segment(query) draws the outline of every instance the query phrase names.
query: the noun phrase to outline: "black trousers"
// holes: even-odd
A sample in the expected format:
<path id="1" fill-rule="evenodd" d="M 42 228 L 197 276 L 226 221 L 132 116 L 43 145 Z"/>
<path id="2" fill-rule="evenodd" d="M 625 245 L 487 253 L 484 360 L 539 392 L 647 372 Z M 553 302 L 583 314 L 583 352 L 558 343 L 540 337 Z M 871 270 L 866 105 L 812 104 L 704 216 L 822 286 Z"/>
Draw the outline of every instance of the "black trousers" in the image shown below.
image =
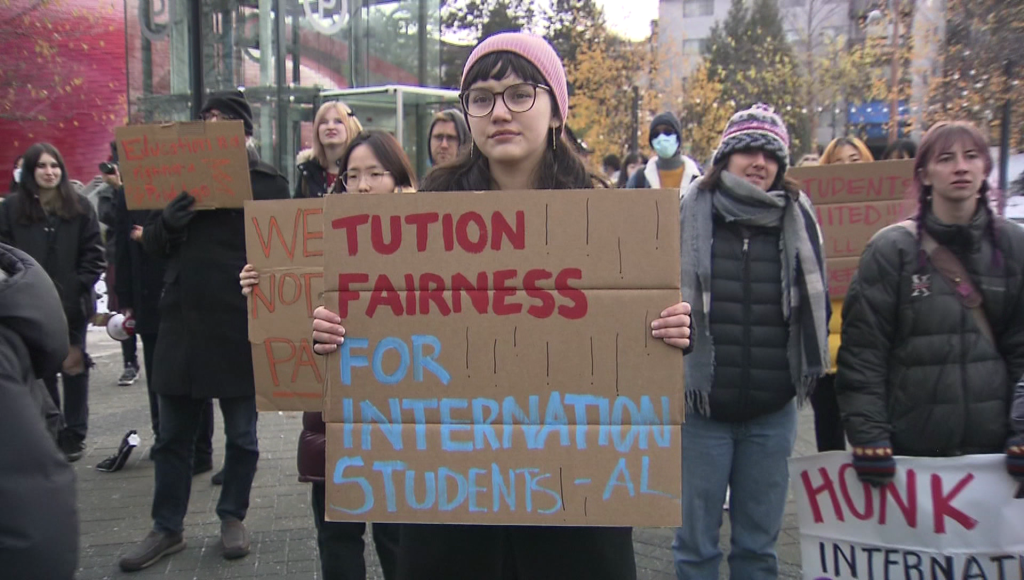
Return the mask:
<path id="1" fill-rule="evenodd" d="M 136 335 L 132 335 L 127 339 L 121 342 L 124 366 L 131 364 L 138 367 L 137 344 Z"/>
<path id="2" fill-rule="evenodd" d="M 846 447 L 846 441 L 835 386 L 836 374 L 830 373 L 818 379 L 816 387 L 811 396 L 811 401 L 814 412 L 815 433 L 818 452 L 837 451 L 843 451 Z"/>
<path id="3" fill-rule="evenodd" d="M 364 559 L 365 545 L 363 538 L 367 524 L 360 522 L 329 522 L 325 520 L 325 483 L 312 483 L 312 503 L 321 563 L 322 579 L 327 580 L 366 580 L 366 568 Z M 399 545 L 400 524 L 372 523 L 372 532 L 374 542 L 385 580 L 398 580 L 397 565 Z"/>
<path id="4" fill-rule="evenodd" d="M 452 578 L 510 580 L 635 580 L 637 576 L 632 539 L 632 528 L 588 527 L 455 525 L 402 524 L 399 551 L 399 579 L 404 580 L 432 580 Z"/>
<path id="5" fill-rule="evenodd" d="M 88 407 L 89 368 L 93 365 L 86 351 L 85 340 L 87 328 L 87 321 L 83 319 L 77 320 L 69 317 L 68 321 L 69 329 L 69 344 L 81 347 L 84 359 L 84 371 L 76 375 L 71 375 L 61 372 L 60 377 L 63 384 L 63 407 L 58 375 L 43 377 L 43 381 L 56 407 L 62 411 L 64 433 L 80 443 L 86 439 L 88 428 L 89 406 Z"/>
<path id="6" fill-rule="evenodd" d="M 155 352 L 158 337 L 158 333 L 139 334 L 143 344 L 144 360 L 152 428 L 155 440 L 159 442 L 159 396 L 152 390 L 150 377 L 152 377 Z M 196 438 L 194 450 L 194 460 L 196 464 L 208 463 L 212 461 L 212 440 L 214 429 L 213 400 L 207 400 Z"/>

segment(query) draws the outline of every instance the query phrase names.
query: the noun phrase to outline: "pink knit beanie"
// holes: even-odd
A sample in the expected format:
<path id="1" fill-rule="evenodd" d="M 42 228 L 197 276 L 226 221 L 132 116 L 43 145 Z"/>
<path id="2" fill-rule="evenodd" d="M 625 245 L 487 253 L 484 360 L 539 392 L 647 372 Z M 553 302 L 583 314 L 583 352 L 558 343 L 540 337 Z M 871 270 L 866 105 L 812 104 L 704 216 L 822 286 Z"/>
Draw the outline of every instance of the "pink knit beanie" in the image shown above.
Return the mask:
<path id="1" fill-rule="evenodd" d="M 561 120 L 565 122 L 568 112 L 568 93 L 566 77 L 562 61 L 552 46 L 543 38 L 529 34 L 508 32 L 495 34 L 482 41 L 471 53 L 465 65 L 462 80 L 464 86 L 467 73 L 478 60 L 487 54 L 499 52 L 509 52 L 519 55 L 531 63 L 539 70 L 554 94 Z"/>

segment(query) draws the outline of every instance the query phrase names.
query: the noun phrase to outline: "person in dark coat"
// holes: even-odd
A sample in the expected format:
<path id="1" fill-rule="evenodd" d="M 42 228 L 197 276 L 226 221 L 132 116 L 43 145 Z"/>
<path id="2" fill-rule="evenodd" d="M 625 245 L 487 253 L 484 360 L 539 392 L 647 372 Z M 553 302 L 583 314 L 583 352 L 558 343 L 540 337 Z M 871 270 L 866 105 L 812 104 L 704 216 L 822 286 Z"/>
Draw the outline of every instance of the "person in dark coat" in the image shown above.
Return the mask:
<path id="1" fill-rule="evenodd" d="M 925 134 L 915 161 L 914 186 L 920 207 L 914 220 L 883 229 L 867 244 L 844 304 L 836 388 L 846 433 L 853 447 L 853 466 L 861 480 L 880 486 L 892 480 L 897 469 L 896 455 L 942 457 L 1003 452 L 1010 438 L 1010 404 L 1015 384 L 1024 373 L 1024 230 L 992 213 L 987 180 L 993 165 L 986 138 L 970 123 L 939 123 Z M 971 280 L 951 282 L 924 249 L 932 241 L 952 253 L 965 269 Z M 979 297 L 984 318 L 977 318 L 965 300 Z"/>
<path id="2" fill-rule="evenodd" d="M 160 322 L 159 299 L 162 292 L 165 264 L 163 257 L 156 255 L 146 255 L 142 243 L 144 226 L 152 212 L 145 210 L 128 211 L 123 187 L 119 183 L 114 193 L 115 213 L 115 224 L 113 228 L 116 246 L 115 283 L 114 289 L 122 313 L 135 319 L 135 333 L 142 340 L 151 422 L 155 443 L 159 441 L 159 398 L 153 387 L 153 366 Z M 192 475 L 212 471 L 212 440 L 214 425 L 212 400 L 208 400 L 195 443 Z"/>
<path id="3" fill-rule="evenodd" d="M 94 285 L 106 268 L 97 214 L 88 200 L 73 190 L 61 154 L 50 144 L 40 143 L 30 147 L 24 156 L 24 173 L 18 192 L 6 198 L 0 206 L 0 240 L 26 252 L 42 265 L 53 281 L 61 298 L 63 312 L 68 322 L 70 351 L 61 369 L 64 394 L 63 414 L 65 425 L 60 437 L 60 445 L 69 461 L 76 461 L 83 455 L 88 427 L 88 381 L 91 362 L 86 351 L 86 332 L 88 324 L 95 311 Z M 56 373 L 42 377 L 55 403 L 59 408 L 61 399 Z"/>
<path id="4" fill-rule="evenodd" d="M 49 376 L 59 371 L 68 353 L 68 327 L 62 312 L 60 297 L 44 269 L 27 254 L 0 243 L 0 475 L 0 512 L 4 515 L 0 529 L 0 569 L 4 578 L 39 578 L 66 580 L 74 578 L 78 560 L 79 536 L 74 470 L 65 460 L 47 430 L 40 404 L 50 396 L 39 386 L 38 377 Z"/>
<path id="5" fill-rule="evenodd" d="M 728 558 L 731 579 L 766 580 L 778 578 L 777 544 L 789 488 L 788 462 L 797 433 L 797 405 L 809 397 L 813 385 L 830 367 L 827 334 L 829 311 L 821 233 L 812 203 L 786 173 L 789 163 L 789 133 L 782 118 L 768 105 L 757 104 L 730 117 L 707 174 L 688 189 L 680 205 L 682 296 L 693 297 L 694 350 L 685 356 L 687 416 L 681 432 L 684 446 L 682 505 L 684 517 L 673 544 L 677 577 L 692 580 L 717 580 L 723 555 L 720 547 L 721 507 L 728 496 L 731 526 L 731 548 Z"/>
<path id="6" fill-rule="evenodd" d="M 328 101 L 319 108 L 314 118 L 312 147 L 299 152 L 296 159 L 298 169 L 294 195 L 295 198 L 313 198 L 322 197 L 335 189 L 335 183 L 341 171 L 339 163 L 350 141 L 362 131 L 362 125 L 348 106 L 340 101 Z"/>
<path id="7" fill-rule="evenodd" d="M 219 398 L 226 440 L 223 486 L 216 511 L 221 521 L 222 555 L 229 560 L 249 554 L 249 537 L 243 523 L 249 504 L 249 495 L 259 455 L 256 431 L 257 413 L 251 351 L 247 330 L 246 300 L 238 291 L 238 274 L 246 263 L 244 216 L 242 209 L 194 210 L 195 198 L 184 191 L 160 212 L 155 212 L 147 222 L 141 239 L 148 253 L 166 258 L 163 294 L 160 301 L 160 326 L 154 361 L 153 388 L 159 396 L 160 440 L 152 453 L 156 468 L 152 510 L 153 530 L 118 562 L 123 571 L 137 571 L 152 565 L 164 556 L 184 549 L 183 525 L 190 493 L 194 443 L 207 399 Z M 250 176 L 254 201 L 290 198 L 287 181 L 271 166 L 259 160 L 255 143 L 249 138 Z M 246 135 L 252 136 L 252 111 L 240 90 L 211 94 L 200 114 L 206 122 L 234 119 L 243 120 Z"/>

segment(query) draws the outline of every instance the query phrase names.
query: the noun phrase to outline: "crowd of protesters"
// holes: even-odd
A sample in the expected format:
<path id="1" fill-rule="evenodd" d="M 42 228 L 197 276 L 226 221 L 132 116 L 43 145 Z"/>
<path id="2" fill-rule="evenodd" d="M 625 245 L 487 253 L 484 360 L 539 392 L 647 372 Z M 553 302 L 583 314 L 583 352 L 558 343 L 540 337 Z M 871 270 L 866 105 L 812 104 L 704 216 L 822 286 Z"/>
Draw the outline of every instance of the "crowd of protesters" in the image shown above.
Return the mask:
<path id="1" fill-rule="evenodd" d="M 673 542 L 676 576 L 688 580 L 716 580 L 723 557 L 719 542 L 725 504 L 731 523 L 730 577 L 757 580 L 778 577 L 777 544 L 785 508 L 799 405 L 811 401 L 819 451 L 844 451 L 850 443 L 853 469 L 861 480 L 879 486 L 893 480 L 899 456 L 949 457 L 1004 452 L 1010 476 L 1024 479 L 1024 230 L 992 213 L 988 180 L 993 164 L 985 138 L 970 124 L 943 121 L 930 128 L 919 145 L 902 139 L 891 144 L 881 159 L 913 159 L 915 212 L 907 220 L 879 231 L 867 246 L 845 300 L 830 300 L 821 229 L 810 200 L 787 173 L 792 164 L 789 129 L 772 107 L 761 103 L 736 110 L 705 167 L 687 155 L 676 116 L 663 111 L 649 123 L 651 156 L 606 156 L 594 171 L 569 139 L 569 91 L 562 62 L 547 40 L 527 34 L 502 32 L 481 42 L 469 56 L 460 82 L 461 108 L 438 111 L 428 130 L 430 172 L 419 178 L 401 144 L 388 132 L 364 129 L 352 108 L 336 100 L 315 111 L 311 147 L 298 154 L 295 184 L 259 157 L 250 105 L 241 90 L 209 94 L 198 117 L 207 122 L 242 121 L 254 200 L 445 191 L 507 191 L 606 188 L 678 190 L 680 201 L 682 302 L 667 305 L 651 326 L 651 336 L 682 350 L 686 373 L 682 507 L 685 516 Z M 195 210 L 196 198 L 184 191 L 160 211 L 128 210 L 114 148 L 96 180 L 77 188 L 58 150 L 39 142 L 14 161 L 10 192 L 0 204 L 0 418 L 5 443 L 0 458 L 0 568 L 21 577 L 72 578 L 78 558 L 73 463 L 86 452 L 90 360 L 86 345 L 87 327 L 96 315 L 95 283 L 105 274 L 112 309 L 135 325 L 124 345 L 121 386 L 131 386 L 144 369 L 154 443 L 149 454 L 155 468 L 151 531 L 119 559 L 125 572 L 141 570 L 186 547 L 184 524 L 194 475 L 213 470 L 213 399 L 218 400 L 226 438 L 223 467 L 212 480 L 223 486 L 217 503 L 223 558 L 242 558 L 251 550 L 245 520 L 259 457 L 258 418 L 245 304 L 261 274 L 247 262 L 242 209 Z M 385 578 L 636 578 L 632 528 L 373 523 L 372 536 Z M 364 523 L 330 522 L 326 514 L 326 428 L 320 412 L 306 412 L 297 426 L 299 481 L 309 482 L 323 578 L 366 578 Z M 799 165 L 873 162 L 872 152 L 860 139 L 847 135 L 801 157 Z M 344 320 L 323 305 L 315 310 L 311 331 L 317 355 L 333 353 L 344 340 Z M 142 341 L 143 365 L 139 366 L 135 334 Z M 123 458 L 114 457 L 109 471 L 123 467 Z"/>

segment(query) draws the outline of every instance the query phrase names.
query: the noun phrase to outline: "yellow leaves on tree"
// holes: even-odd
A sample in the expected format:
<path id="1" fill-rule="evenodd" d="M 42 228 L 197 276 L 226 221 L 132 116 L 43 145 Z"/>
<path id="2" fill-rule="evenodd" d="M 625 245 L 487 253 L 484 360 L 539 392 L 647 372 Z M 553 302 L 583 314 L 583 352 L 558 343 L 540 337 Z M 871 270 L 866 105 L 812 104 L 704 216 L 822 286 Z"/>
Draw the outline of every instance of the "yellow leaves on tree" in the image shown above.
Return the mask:
<path id="1" fill-rule="evenodd" d="M 680 112 L 681 132 L 681 142 L 689 148 L 688 154 L 702 164 L 709 160 L 735 107 L 735 102 L 723 102 L 723 87 L 721 82 L 711 79 L 705 64 L 700 64 L 681 84 L 673 94 L 672 105 L 673 109 Z"/>

